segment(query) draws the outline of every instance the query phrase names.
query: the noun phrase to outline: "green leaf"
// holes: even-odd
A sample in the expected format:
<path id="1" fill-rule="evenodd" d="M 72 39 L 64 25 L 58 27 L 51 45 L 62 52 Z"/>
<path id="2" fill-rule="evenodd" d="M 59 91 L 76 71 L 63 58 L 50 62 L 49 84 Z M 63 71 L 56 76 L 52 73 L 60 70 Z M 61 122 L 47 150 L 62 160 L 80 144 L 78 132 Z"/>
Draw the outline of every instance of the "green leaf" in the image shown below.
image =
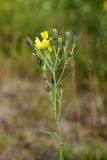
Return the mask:
<path id="1" fill-rule="evenodd" d="M 50 131 L 46 129 L 33 128 L 33 130 L 42 134 L 45 134 L 49 136 L 53 137 L 57 139 L 59 138 L 58 134 L 54 131 Z"/>
<path id="2" fill-rule="evenodd" d="M 53 131 L 53 133 L 54 137 L 58 139 L 59 137 L 60 136 L 56 133 L 58 132 Z"/>

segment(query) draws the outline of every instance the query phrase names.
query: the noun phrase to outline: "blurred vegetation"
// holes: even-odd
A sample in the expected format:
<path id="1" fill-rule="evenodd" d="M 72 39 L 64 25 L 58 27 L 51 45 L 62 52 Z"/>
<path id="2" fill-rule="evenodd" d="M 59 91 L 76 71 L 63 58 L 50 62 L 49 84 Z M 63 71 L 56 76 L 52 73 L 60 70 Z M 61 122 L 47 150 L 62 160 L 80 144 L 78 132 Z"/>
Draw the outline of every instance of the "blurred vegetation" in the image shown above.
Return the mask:
<path id="1" fill-rule="evenodd" d="M 22 0 L 1 0 L 0 3 L 0 74 L 1 80 L 7 74 L 13 74 L 17 75 L 22 78 L 31 77 L 36 77 L 39 69 L 37 64 L 35 63 L 35 59 L 32 60 L 31 54 L 32 55 L 31 51 L 25 42 L 25 38 L 28 36 L 34 40 L 36 35 L 45 30 L 50 30 L 53 28 L 57 28 L 61 34 L 65 31 L 70 31 L 72 35 L 77 33 L 78 40 L 77 45 L 73 59 L 73 64 L 71 61 L 71 68 L 68 68 L 68 72 L 72 68 L 72 84 L 74 87 L 72 91 L 74 95 L 72 97 L 75 99 L 79 91 L 90 90 L 95 100 L 96 98 L 96 104 L 99 108 L 98 114 L 96 108 L 92 107 L 90 113 L 92 113 L 92 127 L 95 127 L 96 123 L 100 123 L 94 120 L 103 115 L 107 117 L 106 111 L 107 101 L 106 97 L 107 97 L 107 44 L 107 1 L 105 0 L 64 0 L 28 0 L 30 1 Z M 82 151 L 78 152 L 79 155 L 74 156 L 69 149 L 69 145 L 65 155 L 65 159 L 68 160 L 72 159 L 85 160 L 90 160 L 94 159 L 99 160 L 107 160 L 107 154 L 105 148 L 95 143 L 89 147 L 89 145 L 84 147 Z M 0 133 L 0 152 L 5 149 L 6 145 L 9 145 L 12 138 L 7 132 L 5 133 Z M 101 135 L 102 137 L 107 138 L 107 129 L 106 132 L 104 126 L 100 126 L 97 131 L 99 132 L 96 134 L 95 130 L 93 131 L 96 137 Z M 36 109 L 33 105 L 34 114 L 43 114 L 43 120 L 47 118 L 48 112 L 45 116 L 41 108 Z M 87 110 L 81 113 L 77 113 L 77 119 L 81 121 L 81 117 L 86 117 L 87 113 Z M 19 152 L 23 152 L 23 157 L 28 154 L 28 153 L 21 144 Z M 34 121 L 36 119 L 33 119 L 34 115 L 33 113 L 28 112 L 28 117 L 24 118 Z M 18 101 L 21 99 L 21 102 L 26 100 L 26 96 L 22 99 L 19 94 Z M 34 152 L 36 144 L 31 152 L 35 156 Z M 68 119 L 72 120 L 68 114 Z M 104 134 L 101 132 L 104 128 Z M 31 91 L 31 95 L 35 95 Z M 40 119 L 39 115 L 37 115 L 38 119 Z M 99 112 L 99 110 L 101 114 L 99 117 Z M 51 118 L 49 116 L 49 121 Z M 86 111 L 86 115 L 84 115 Z M 18 156 L 22 156 L 15 154 Z M 89 124 L 90 126 L 90 119 Z"/>
<path id="2" fill-rule="evenodd" d="M 37 1 L 32 0 L 28 1 L 22 0 L 13 0 L 9 1 L 5 0 L 1 0 L 0 9 L 0 23 L 1 21 L 0 29 L 0 55 L 7 56 L 13 58 L 17 61 L 19 58 L 21 62 L 23 58 L 24 59 L 29 60 L 28 52 L 30 52 L 26 46 L 25 41 L 25 37 L 30 36 L 33 40 L 37 34 L 43 30 L 49 30 L 52 28 L 58 28 L 60 32 L 67 30 L 71 31 L 71 33 L 76 33 L 78 36 L 78 42 L 77 49 L 75 54 L 77 66 L 78 76 L 83 76 L 87 78 L 88 67 L 87 65 L 91 62 L 93 66 L 94 72 L 98 77 L 102 85 L 106 83 L 107 75 L 107 53 L 106 55 L 107 49 L 106 45 L 107 33 L 107 27 L 106 29 L 107 21 L 107 12 L 104 7 L 104 0 L 96 0 L 92 1 L 86 0 L 85 2 L 82 0 L 77 0 L 73 1 L 67 0 L 62 1 L 60 0 L 49 0 L 51 1 L 43 0 L 45 1 L 39 0 L 35 0 Z"/>

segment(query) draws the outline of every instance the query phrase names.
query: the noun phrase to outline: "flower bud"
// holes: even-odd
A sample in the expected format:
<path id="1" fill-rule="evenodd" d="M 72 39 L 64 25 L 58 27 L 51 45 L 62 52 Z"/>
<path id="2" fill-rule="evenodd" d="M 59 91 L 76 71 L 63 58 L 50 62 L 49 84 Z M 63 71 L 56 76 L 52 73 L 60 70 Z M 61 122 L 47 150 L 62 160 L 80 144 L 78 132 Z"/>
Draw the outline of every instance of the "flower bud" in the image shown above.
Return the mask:
<path id="1" fill-rule="evenodd" d="M 70 32 L 65 32 L 64 36 L 65 38 L 65 40 L 69 40 L 70 36 Z"/>
<path id="2" fill-rule="evenodd" d="M 72 38 L 72 43 L 75 44 L 77 43 L 77 36 L 74 34 Z"/>
<path id="3" fill-rule="evenodd" d="M 56 29 L 53 29 L 50 35 L 51 37 L 51 41 L 50 41 L 52 46 L 56 49 L 57 48 L 58 40 L 58 33 Z"/>
<path id="4" fill-rule="evenodd" d="M 53 29 L 52 32 L 52 37 L 54 40 L 58 38 L 58 34 L 57 29 Z"/>
<path id="5" fill-rule="evenodd" d="M 70 36 L 70 32 L 65 32 L 64 35 L 63 42 L 62 46 L 63 44 L 63 47 L 67 47 Z"/>
<path id="6" fill-rule="evenodd" d="M 31 48 L 33 52 L 35 52 L 34 45 L 33 41 L 31 41 L 33 40 L 28 37 L 26 37 L 26 41 L 27 43 Z"/>
<path id="7" fill-rule="evenodd" d="M 62 46 L 62 38 L 59 37 L 58 40 L 58 50 L 61 50 Z"/>

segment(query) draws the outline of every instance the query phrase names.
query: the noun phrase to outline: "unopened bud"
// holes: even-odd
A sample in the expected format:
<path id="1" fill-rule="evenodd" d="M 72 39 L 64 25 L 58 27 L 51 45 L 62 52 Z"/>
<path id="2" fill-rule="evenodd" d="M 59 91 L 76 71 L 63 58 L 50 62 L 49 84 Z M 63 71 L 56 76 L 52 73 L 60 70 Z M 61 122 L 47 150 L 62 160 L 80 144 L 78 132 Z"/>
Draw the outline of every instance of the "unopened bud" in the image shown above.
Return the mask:
<path id="1" fill-rule="evenodd" d="M 67 46 L 70 36 L 70 32 L 65 32 L 64 35 L 63 42 L 62 46 L 63 44 L 63 47 Z"/>
<path id="2" fill-rule="evenodd" d="M 62 38 L 59 37 L 58 40 L 58 49 L 60 50 L 62 47 Z"/>
<path id="3" fill-rule="evenodd" d="M 51 38 L 51 45 L 56 49 L 57 48 L 58 40 L 58 33 L 56 29 L 53 29 L 50 34 Z"/>
<path id="4" fill-rule="evenodd" d="M 65 38 L 65 40 L 69 40 L 70 36 L 70 32 L 65 32 L 64 36 Z"/>
<path id="5" fill-rule="evenodd" d="M 35 51 L 34 44 L 32 40 L 33 39 L 31 39 L 28 37 L 26 37 L 26 41 L 27 43 L 31 48 L 34 53 Z"/>
<path id="6" fill-rule="evenodd" d="M 53 39 L 57 39 L 58 38 L 58 34 L 57 29 L 53 29 L 52 31 L 52 35 Z"/>
<path id="7" fill-rule="evenodd" d="M 72 43 L 75 44 L 77 43 L 77 36 L 74 34 L 72 38 Z"/>

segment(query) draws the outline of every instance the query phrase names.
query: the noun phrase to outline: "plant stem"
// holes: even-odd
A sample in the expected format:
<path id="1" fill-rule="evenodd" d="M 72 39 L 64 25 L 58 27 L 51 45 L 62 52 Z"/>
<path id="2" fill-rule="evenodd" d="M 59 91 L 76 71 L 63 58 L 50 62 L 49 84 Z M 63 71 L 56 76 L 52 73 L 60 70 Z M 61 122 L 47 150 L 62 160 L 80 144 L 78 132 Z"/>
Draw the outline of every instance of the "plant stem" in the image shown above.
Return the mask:
<path id="1" fill-rule="evenodd" d="M 58 138 L 59 142 L 58 141 L 59 144 L 59 152 L 60 160 L 63 160 L 63 150 L 62 141 L 62 137 L 60 125 L 60 113 L 58 113 L 57 115 L 57 86 L 56 79 L 55 70 L 53 73 L 54 87 L 53 93 L 54 95 L 54 103 L 53 101 L 55 116 L 55 121 L 56 127 L 58 131 L 59 139 Z M 60 108 L 59 107 L 59 112 L 60 112 Z M 62 106 L 58 106 L 60 107 Z"/>
<path id="2" fill-rule="evenodd" d="M 64 72 L 66 65 L 65 63 L 61 74 L 57 83 L 58 85 L 60 81 L 64 73 Z"/>
<path id="3" fill-rule="evenodd" d="M 55 71 L 53 71 L 53 78 L 54 82 L 53 95 L 53 103 L 54 107 L 55 119 L 55 123 L 57 126 L 57 107 L 56 109 L 57 105 L 57 99 L 56 95 L 57 93 L 56 82 L 56 78 Z"/>
<path id="4" fill-rule="evenodd" d="M 61 131 L 60 124 L 58 124 L 58 128 L 59 138 L 59 152 L 60 160 L 63 160 L 63 149 L 62 136 Z"/>
<path id="5" fill-rule="evenodd" d="M 59 118 L 60 114 L 59 112 L 58 115 L 58 120 L 57 117 L 57 85 L 56 80 L 55 69 L 53 73 L 54 86 L 53 95 L 54 95 L 53 98 L 54 99 L 53 102 L 54 107 L 55 119 L 56 128 L 57 128 L 59 136 L 59 140 L 58 138 L 59 142 L 58 141 L 59 144 L 59 152 L 60 160 L 63 160 L 63 150 L 62 141 L 62 137 L 60 125 L 60 116 Z M 59 111 L 60 113 L 60 108 Z"/>

